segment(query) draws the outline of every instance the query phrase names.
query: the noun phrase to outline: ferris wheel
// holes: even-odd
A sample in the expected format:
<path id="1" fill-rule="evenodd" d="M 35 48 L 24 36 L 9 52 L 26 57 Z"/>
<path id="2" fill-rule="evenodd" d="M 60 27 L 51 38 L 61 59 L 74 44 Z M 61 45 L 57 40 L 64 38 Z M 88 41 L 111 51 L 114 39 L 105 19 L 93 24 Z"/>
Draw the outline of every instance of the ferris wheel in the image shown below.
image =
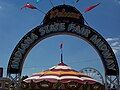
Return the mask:
<path id="1" fill-rule="evenodd" d="M 81 73 L 85 73 L 84 74 L 89 76 L 94 79 L 98 81 L 99 83 L 104 84 L 104 80 L 103 77 L 99 71 L 93 68 L 89 67 L 85 68 L 84 68 L 80 70 Z"/>

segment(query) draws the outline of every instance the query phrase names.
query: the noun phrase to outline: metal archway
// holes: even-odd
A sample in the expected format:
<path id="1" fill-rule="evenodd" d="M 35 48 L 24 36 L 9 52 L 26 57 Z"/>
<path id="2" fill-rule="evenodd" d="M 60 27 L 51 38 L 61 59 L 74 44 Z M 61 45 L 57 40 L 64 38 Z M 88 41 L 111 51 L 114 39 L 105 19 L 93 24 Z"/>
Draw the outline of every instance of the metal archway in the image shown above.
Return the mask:
<path id="1" fill-rule="evenodd" d="M 74 7 L 67 5 L 61 5 L 56 7 L 55 7 L 51 10 L 48 13 L 45 17 L 44 21 L 42 25 L 38 26 L 26 34 L 19 42 L 16 46 L 11 56 L 8 64 L 7 73 L 8 77 L 11 78 L 16 84 L 18 88 L 20 84 L 19 79 L 20 81 L 20 79 L 23 66 L 25 59 L 30 50 L 38 43 L 42 40 L 49 37 L 56 35 L 64 34 L 69 35 L 75 36 L 79 38 L 83 39 L 91 45 L 98 53 L 102 60 L 105 71 L 106 90 L 108 89 L 112 89 L 114 83 L 116 89 L 118 90 L 119 88 L 119 69 L 117 61 L 115 56 L 111 48 L 107 42 L 100 34 L 90 27 L 85 25 L 84 26 L 83 20 L 84 20 L 79 11 Z M 16 89 L 19 90 L 19 88 Z"/>

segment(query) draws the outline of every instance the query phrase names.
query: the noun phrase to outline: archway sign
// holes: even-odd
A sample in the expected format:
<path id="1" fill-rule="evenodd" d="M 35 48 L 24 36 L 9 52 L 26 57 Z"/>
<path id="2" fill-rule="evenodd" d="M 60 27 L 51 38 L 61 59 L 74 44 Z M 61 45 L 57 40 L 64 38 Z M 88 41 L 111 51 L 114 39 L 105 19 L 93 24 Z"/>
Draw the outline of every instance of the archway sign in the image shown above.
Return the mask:
<path id="1" fill-rule="evenodd" d="M 119 85 L 119 69 L 117 61 L 115 56 L 111 48 L 105 39 L 96 31 L 90 27 L 84 24 L 84 19 L 81 13 L 74 7 L 67 5 L 60 5 L 51 9 L 46 15 L 43 21 L 43 24 L 33 29 L 24 36 L 19 42 L 16 46 L 11 56 L 8 64 L 7 73 L 8 77 L 12 78 L 13 81 L 17 82 L 19 79 L 21 75 L 22 70 L 25 59 L 30 50 L 38 43 L 42 40 L 49 37 L 56 35 L 60 35 L 63 34 L 75 36 L 83 39 L 91 45 L 98 53 L 102 61 L 105 71 L 106 85 L 106 89 L 111 88 L 112 88 L 113 84 L 117 89 Z M 112 76 L 112 80 L 111 78 Z"/>

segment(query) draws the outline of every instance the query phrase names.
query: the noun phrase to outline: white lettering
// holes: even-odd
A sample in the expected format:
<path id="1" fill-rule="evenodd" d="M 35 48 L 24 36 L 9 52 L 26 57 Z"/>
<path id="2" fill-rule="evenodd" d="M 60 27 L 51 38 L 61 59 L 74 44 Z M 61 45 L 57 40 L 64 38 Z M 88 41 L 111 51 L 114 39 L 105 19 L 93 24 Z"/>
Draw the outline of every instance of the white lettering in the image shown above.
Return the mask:
<path id="1" fill-rule="evenodd" d="M 29 38 L 29 36 L 27 37 L 26 38 L 23 42 L 23 43 L 20 44 L 20 48 L 19 46 L 18 49 L 15 53 L 12 61 L 11 67 L 17 69 L 19 69 L 20 64 L 20 60 L 24 57 L 21 56 L 26 53 L 25 51 L 30 45 L 32 43 L 38 38 L 38 36 L 32 33 L 31 34 Z M 21 61 L 21 63 L 22 63 L 22 62 Z"/>
<path id="2" fill-rule="evenodd" d="M 105 61 L 108 69 L 115 70 L 115 67 L 113 57 L 107 46 L 97 35 L 94 35 L 89 39 L 98 47 L 99 51 L 103 51 L 101 53 L 104 58 Z M 103 63 L 104 63 L 104 62 L 103 61 Z"/>

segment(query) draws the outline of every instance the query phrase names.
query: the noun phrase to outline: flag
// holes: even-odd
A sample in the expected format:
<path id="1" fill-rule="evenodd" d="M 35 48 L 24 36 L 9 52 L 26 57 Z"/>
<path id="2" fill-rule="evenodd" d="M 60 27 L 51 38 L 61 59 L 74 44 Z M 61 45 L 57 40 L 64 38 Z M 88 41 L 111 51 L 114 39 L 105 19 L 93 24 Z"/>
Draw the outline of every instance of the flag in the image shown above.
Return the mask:
<path id="1" fill-rule="evenodd" d="M 85 9 L 84 13 L 85 11 L 85 13 L 91 10 L 100 4 L 100 3 L 93 5 Z"/>
<path id="2" fill-rule="evenodd" d="M 63 45 L 63 43 L 60 44 L 60 49 L 62 49 Z"/>
<path id="3" fill-rule="evenodd" d="M 33 5 L 28 3 L 24 5 L 21 9 L 22 10 L 24 8 L 35 9 L 45 14 L 47 14 Z"/>
<path id="4" fill-rule="evenodd" d="M 38 9 L 33 5 L 28 3 L 24 5 L 21 9 L 25 8 L 36 9 Z"/>

